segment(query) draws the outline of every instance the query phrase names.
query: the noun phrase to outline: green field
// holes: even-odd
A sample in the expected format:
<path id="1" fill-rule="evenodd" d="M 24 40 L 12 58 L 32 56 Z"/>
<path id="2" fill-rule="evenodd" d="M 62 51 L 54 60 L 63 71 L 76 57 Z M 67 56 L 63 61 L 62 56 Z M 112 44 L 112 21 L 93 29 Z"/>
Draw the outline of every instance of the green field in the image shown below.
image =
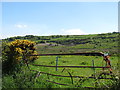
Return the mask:
<path id="1" fill-rule="evenodd" d="M 48 76 L 45 74 L 41 74 L 41 77 L 40 75 L 39 79 L 44 77 L 45 79 L 43 79 L 44 81 L 47 77 L 47 80 L 53 81 L 58 83 L 67 84 L 71 86 L 57 85 L 55 83 L 52 88 L 63 87 L 69 87 L 69 89 L 72 85 L 74 88 L 76 85 L 80 87 L 95 87 L 95 79 L 89 79 L 86 77 L 90 77 L 93 73 L 94 75 L 95 73 L 96 77 L 100 75 L 99 74 L 103 72 L 103 70 L 99 68 L 100 69 L 96 68 L 94 73 L 94 69 L 90 68 L 65 68 L 65 71 L 64 68 L 60 68 L 60 67 L 58 69 L 58 71 L 56 71 L 56 67 L 44 67 L 29 65 L 32 70 L 36 70 L 39 71 L 53 74 L 58 75 L 70 76 L 70 74 L 73 76 L 82 76 L 86 78 L 80 80 L 80 78 L 73 78 L 73 82 L 72 82 L 70 77 L 60 77 L 48 75 Z M 105 62 L 103 60 L 101 56 L 60 56 L 58 63 L 58 66 L 86 66 L 92 66 L 92 60 L 94 60 L 95 66 L 105 66 Z M 36 60 L 34 64 L 44 65 L 48 65 L 55 66 L 56 64 L 56 56 L 40 56 L 38 60 Z M 114 80 L 106 79 L 100 79 L 102 80 L 97 80 L 97 82 L 99 82 L 98 88 L 102 87 L 106 87 L 110 85 L 114 82 Z M 118 72 L 117 71 L 118 58 L 116 57 L 111 57 L 111 62 L 113 70 L 113 74 L 117 76 Z M 105 77 L 111 78 L 110 74 Z M 107 68 L 105 71 L 105 72 L 109 72 Z M 82 80 L 85 80 L 83 83 Z M 81 84 L 82 81 L 82 86 Z M 49 76 L 49 80 L 48 78 Z M 50 81 L 49 83 L 51 83 Z"/>
<path id="2" fill-rule="evenodd" d="M 43 67 L 31 65 L 34 63 L 29 64 L 30 69 L 33 70 L 38 70 L 36 71 L 30 71 L 26 66 L 24 63 L 20 68 L 18 68 L 22 70 L 17 70 L 17 69 L 13 72 L 3 73 L 2 82 L 2 87 L 5 88 L 73 88 L 88 87 L 103 88 L 107 88 L 119 86 L 119 82 L 117 78 L 119 77 L 118 58 L 118 50 L 119 44 L 118 44 L 120 33 L 118 32 L 113 32 L 111 33 L 94 34 L 86 35 L 62 35 L 42 36 L 36 36 L 32 35 L 20 36 L 12 37 L 0 40 L 0 48 L 2 48 L 2 50 L 0 50 L 0 56 L 4 49 L 6 44 L 13 41 L 17 39 L 34 41 L 36 43 L 35 47 L 38 54 L 57 54 L 72 53 L 93 52 L 98 52 L 109 53 L 110 56 L 111 54 L 111 58 L 110 58 L 113 71 L 114 72 L 110 75 L 105 75 L 101 73 L 105 73 L 109 73 L 108 69 L 103 70 L 102 68 L 94 68 L 96 69 L 90 68 L 73 68 L 67 67 L 65 68 L 61 67 L 57 68 L 58 70 L 56 71 L 56 67 Z M 58 66 L 93 66 L 93 64 L 92 60 L 94 60 L 94 66 L 105 66 L 105 61 L 103 61 L 103 57 L 101 56 L 84 56 L 78 55 L 80 56 L 69 55 L 65 55 L 67 56 L 59 56 L 58 61 Z M 40 56 L 36 61 L 35 59 L 34 64 L 43 65 L 55 66 L 56 64 L 56 57 L 58 56 Z M 66 76 L 71 76 L 69 77 L 62 77 L 54 76 L 50 75 L 50 74 Z M 111 79 L 99 79 L 97 78 L 101 76 L 99 75 L 101 74 L 103 75 L 100 77 L 106 78 L 113 78 Z M 41 73 L 39 76 L 39 72 L 41 72 L 48 73 L 49 75 Z M 87 77 L 94 77 L 95 75 L 96 79 L 90 78 Z M 59 83 L 66 84 L 64 85 L 59 85 Z M 73 77 L 75 76 L 80 76 L 78 77 Z M 69 86 L 64 86 L 67 84 Z M 80 78 L 80 77 L 84 77 L 85 78 Z M 54 83 L 57 82 L 57 84 Z M 4 62 L 4 57 L 3 60 Z"/>

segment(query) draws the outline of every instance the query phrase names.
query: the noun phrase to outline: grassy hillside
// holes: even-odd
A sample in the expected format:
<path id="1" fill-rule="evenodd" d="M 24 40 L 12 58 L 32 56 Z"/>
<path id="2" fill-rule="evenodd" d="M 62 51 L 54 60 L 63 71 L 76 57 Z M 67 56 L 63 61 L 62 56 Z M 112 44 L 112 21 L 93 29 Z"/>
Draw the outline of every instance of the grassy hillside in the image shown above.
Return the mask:
<path id="1" fill-rule="evenodd" d="M 86 52 L 108 52 L 112 54 L 116 54 L 118 51 L 118 43 L 119 37 L 118 39 L 119 33 L 120 32 L 114 32 L 112 33 L 97 34 L 83 35 L 60 35 L 44 36 L 35 36 L 31 35 L 21 36 L 13 37 L 2 40 L 5 41 L 9 42 L 12 41 L 16 39 L 27 39 L 33 41 L 34 41 L 38 44 L 36 45 L 38 53 L 69 53 Z"/>
<path id="2" fill-rule="evenodd" d="M 103 69 L 105 70 L 98 68 L 94 69 L 88 68 L 73 68 L 65 67 L 67 68 L 60 67 L 62 68 L 59 67 L 58 70 L 54 67 L 45 67 L 35 66 L 34 64 L 46 65 L 55 66 L 56 64 L 56 56 L 41 56 L 36 60 L 32 63 L 29 64 L 29 69 L 28 66 L 22 63 L 19 65 L 21 65 L 21 69 L 19 70 L 15 69 L 17 70 L 12 74 L 4 74 L 3 72 L 2 83 L 2 88 L 30 88 L 79 88 L 79 89 L 83 87 L 98 88 L 113 88 L 112 90 L 117 90 L 117 89 L 113 89 L 115 88 L 120 88 L 117 86 L 120 86 L 119 83 L 118 57 L 114 56 L 114 54 L 117 54 L 118 50 L 119 33 L 118 32 L 115 32 L 111 33 L 100 34 L 82 35 L 63 35 L 43 36 L 37 36 L 29 35 L 21 37 L 22 36 L 13 37 L 5 39 L 3 39 L 3 45 L 4 48 L 4 43 L 13 41 L 16 39 L 25 39 L 29 40 L 34 41 L 38 44 L 36 45 L 38 53 L 67 53 L 88 52 L 108 52 L 113 55 L 110 58 L 113 71 L 112 70 L 113 73 L 109 75 L 109 69 Z M 93 59 L 94 61 L 94 65 L 97 66 L 106 66 L 106 64 L 103 60 L 103 57 L 99 56 L 81 56 L 68 55 L 64 56 L 60 56 L 58 59 L 58 66 L 88 66 L 93 66 Z M 53 83 L 54 82 L 65 84 L 69 85 L 67 86 L 61 85 Z M 96 79 L 90 78 L 87 77 L 95 77 L 93 76 L 97 77 Z M 69 77 L 57 77 L 59 76 L 71 76 Z M 103 77 L 104 79 L 98 79 L 98 77 Z M 79 77 L 71 77 L 73 76 L 81 76 Z M 111 79 L 105 79 L 106 78 L 113 78 Z M 24 57 L 20 59 L 24 60 Z M 32 70 L 38 70 L 36 71 L 30 71 Z M 49 73 L 49 75 L 45 74 L 45 73 Z M 39 73 L 41 72 L 39 71 L 44 72 L 44 73 Z M 1 48 L 3 46 L 2 45 L 0 45 Z M 80 78 L 80 77 L 84 77 L 85 78 Z M 53 82 L 51 84 L 50 80 L 51 81 Z M 106 75 L 103 74 L 106 73 Z M 54 74 L 53 76 L 51 75 Z"/>

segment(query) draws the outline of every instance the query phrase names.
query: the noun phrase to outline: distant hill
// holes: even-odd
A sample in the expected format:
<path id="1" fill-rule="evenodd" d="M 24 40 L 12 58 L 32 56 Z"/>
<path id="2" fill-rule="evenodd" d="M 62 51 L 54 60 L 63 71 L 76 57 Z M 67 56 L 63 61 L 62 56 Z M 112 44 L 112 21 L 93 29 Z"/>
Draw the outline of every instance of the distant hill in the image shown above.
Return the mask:
<path id="1" fill-rule="evenodd" d="M 30 35 L 22 36 L 12 37 L 4 39 L 3 38 L 3 43 L 4 41 L 9 42 L 14 41 L 16 39 L 25 39 L 29 40 L 34 41 L 37 43 L 36 48 L 37 46 L 37 51 L 40 53 L 69 53 L 86 52 L 109 52 L 111 54 L 116 54 L 118 51 L 118 44 L 119 38 L 118 38 L 120 33 L 118 32 L 114 32 L 112 33 L 95 34 L 85 35 L 60 35 L 44 36 L 38 36 Z"/>

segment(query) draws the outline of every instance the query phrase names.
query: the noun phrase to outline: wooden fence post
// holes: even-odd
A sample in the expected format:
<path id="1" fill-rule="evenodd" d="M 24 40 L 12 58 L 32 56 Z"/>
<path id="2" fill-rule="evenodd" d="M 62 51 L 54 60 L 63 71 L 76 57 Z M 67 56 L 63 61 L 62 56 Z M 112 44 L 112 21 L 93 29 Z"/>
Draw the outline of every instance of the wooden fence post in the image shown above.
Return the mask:
<path id="1" fill-rule="evenodd" d="M 93 67 L 96 66 L 94 64 L 94 60 L 92 60 L 92 63 Z M 95 68 L 92 69 L 94 70 L 94 74 L 96 73 L 95 70 Z M 94 75 L 94 76 L 95 76 L 96 75 Z"/>
<path id="2" fill-rule="evenodd" d="M 58 66 L 57 68 L 58 64 L 58 59 L 59 57 L 57 55 L 56 60 L 56 71 L 58 71 Z"/>

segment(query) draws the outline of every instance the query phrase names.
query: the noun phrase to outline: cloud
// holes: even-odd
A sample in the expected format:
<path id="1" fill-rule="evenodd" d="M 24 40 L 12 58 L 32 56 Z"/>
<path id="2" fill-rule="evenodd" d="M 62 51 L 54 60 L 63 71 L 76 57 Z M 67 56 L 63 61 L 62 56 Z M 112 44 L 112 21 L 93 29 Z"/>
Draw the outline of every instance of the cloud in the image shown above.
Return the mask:
<path id="1" fill-rule="evenodd" d="M 18 28 L 27 28 L 28 26 L 24 24 L 16 24 L 15 27 Z"/>
<path id="2" fill-rule="evenodd" d="M 60 31 L 62 31 L 64 35 L 83 35 L 88 34 L 86 33 L 80 29 L 66 29 L 68 30 L 63 29 Z"/>

